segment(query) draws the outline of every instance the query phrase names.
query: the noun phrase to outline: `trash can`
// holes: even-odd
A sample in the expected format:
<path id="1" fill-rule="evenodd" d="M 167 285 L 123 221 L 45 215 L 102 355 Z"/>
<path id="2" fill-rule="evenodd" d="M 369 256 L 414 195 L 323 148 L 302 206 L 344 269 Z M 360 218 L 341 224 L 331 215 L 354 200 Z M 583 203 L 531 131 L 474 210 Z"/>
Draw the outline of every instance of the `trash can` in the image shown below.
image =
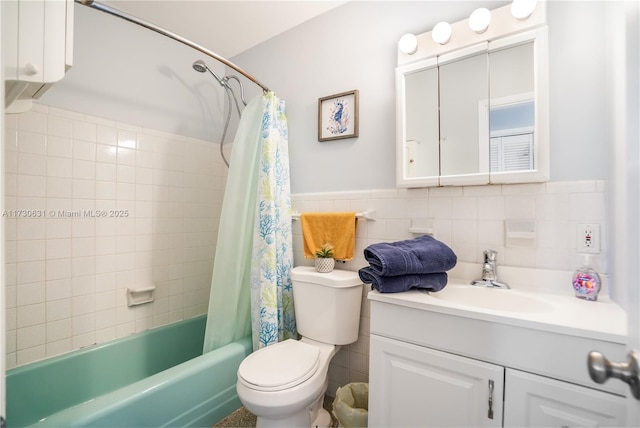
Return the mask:
<path id="1" fill-rule="evenodd" d="M 333 414 L 338 421 L 341 427 L 349 428 L 356 427 L 367 427 L 368 423 L 368 399 L 369 387 L 368 383 L 350 383 L 342 387 L 338 388 L 333 404 Z"/>

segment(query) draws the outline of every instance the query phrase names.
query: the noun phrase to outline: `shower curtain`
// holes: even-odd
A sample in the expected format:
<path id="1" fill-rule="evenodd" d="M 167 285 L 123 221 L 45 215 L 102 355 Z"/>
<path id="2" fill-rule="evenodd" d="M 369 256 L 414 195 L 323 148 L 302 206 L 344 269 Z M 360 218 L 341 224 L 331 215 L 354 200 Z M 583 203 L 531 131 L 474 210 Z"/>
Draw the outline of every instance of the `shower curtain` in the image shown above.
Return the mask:
<path id="1" fill-rule="evenodd" d="M 219 226 L 203 352 L 207 352 L 253 334 L 255 349 L 296 335 L 291 286 L 290 271 L 293 264 L 291 234 L 291 213 L 287 127 L 284 104 L 270 91 L 255 98 L 245 107 L 235 136 Z"/>
<path id="2" fill-rule="evenodd" d="M 290 274 L 293 263 L 291 227 L 291 209 L 288 148 L 288 134 L 284 102 L 272 96 L 265 105 L 263 120 L 262 148 L 257 191 L 256 218 L 254 233 L 251 281 L 252 327 L 254 351 L 282 340 L 296 337 L 296 331 Z"/>

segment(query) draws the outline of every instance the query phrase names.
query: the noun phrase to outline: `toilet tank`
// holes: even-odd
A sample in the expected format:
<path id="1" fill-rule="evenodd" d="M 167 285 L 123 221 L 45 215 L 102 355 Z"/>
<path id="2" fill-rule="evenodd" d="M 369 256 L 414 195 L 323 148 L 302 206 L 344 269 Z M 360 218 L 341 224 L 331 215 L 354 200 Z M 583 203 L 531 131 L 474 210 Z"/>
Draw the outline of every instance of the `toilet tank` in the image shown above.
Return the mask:
<path id="1" fill-rule="evenodd" d="M 353 343 L 358 339 L 362 294 L 362 283 L 356 271 L 334 270 L 328 273 L 318 273 L 314 267 L 300 266 L 292 269 L 291 274 L 297 330 L 303 336 L 310 339 L 329 344 L 342 345 Z"/>

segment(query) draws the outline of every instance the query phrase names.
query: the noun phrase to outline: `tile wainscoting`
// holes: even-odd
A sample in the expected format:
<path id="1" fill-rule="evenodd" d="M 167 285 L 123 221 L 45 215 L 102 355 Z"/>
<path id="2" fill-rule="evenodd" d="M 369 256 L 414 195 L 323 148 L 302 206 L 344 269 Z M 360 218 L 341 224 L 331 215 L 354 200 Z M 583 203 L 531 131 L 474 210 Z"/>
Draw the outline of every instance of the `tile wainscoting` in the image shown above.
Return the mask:
<path id="1" fill-rule="evenodd" d="M 498 251 L 498 265 L 569 271 L 575 270 L 581 260 L 576 253 L 576 230 L 579 223 L 600 223 L 601 252 L 597 255 L 595 265 L 599 272 L 607 273 L 607 240 L 606 183 L 602 181 L 576 181 L 527 184 L 380 190 L 351 192 L 300 194 L 291 195 L 294 212 L 343 211 L 376 210 L 376 220 L 358 220 L 356 235 L 356 255 L 352 261 L 337 265 L 337 268 L 355 271 L 369 264 L 363 258 L 363 249 L 372 243 L 397 241 L 414 237 L 409 231 L 414 219 L 430 222 L 436 238 L 448 244 L 457 254 L 459 261 L 481 264 L 484 250 L 490 248 Z M 360 338 L 357 342 L 344 348 L 335 356 L 330 369 L 329 395 L 335 395 L 336 388 L 347 383 L 368 381 L 369 313 L 366 286 L 363 292 Z M 507 240 L 505 236 L 505 220 L 525 220 L 535 226 L 535 239 Z M 294 249 L 295 265 L 313 265 L 313 260 L 304 260 L 300 224 L 294 220 Z"/>

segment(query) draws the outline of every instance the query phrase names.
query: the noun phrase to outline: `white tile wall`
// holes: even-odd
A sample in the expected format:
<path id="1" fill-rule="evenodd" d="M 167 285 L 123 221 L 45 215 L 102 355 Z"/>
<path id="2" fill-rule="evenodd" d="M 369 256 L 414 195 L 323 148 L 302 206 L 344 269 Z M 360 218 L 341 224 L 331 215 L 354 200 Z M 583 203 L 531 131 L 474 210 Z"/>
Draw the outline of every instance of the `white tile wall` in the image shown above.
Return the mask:
<path id="1" fill-rule="evenodd" d="M 226 168 L 210 143 L 36 104 L 33 110 L 23 114 L 6 116 L 5 210 L 26 210 L 20 214 L 5 212 L 7 287 L 7 367 L 12 367 L 206 312 Z M 595 266 L 602 272 L 607 273 L 605 183 L 599 181 L 535 184 L 388 190 L 292 195 L 295 211 L 352 211 L 376 210 L 376 221 L 358 221 L 355 259 L 338 267 L 354 271 L 367 265 L 361 253 L 368 244 L 412 238 L 408 230 L 412 219 L 430 219 L 437 238 L 452 246 L 460 261 L 480 263 L 484 248 L 497 249 L 499 264 L 573 271 L 580 260 L 575 256 L 576 224 L 583 222 L 601 223 L 602 251 Z M 363 292 L 360 340 L 338 352 L 330 369 L 329 395 L 347 382 L 368 381 L 369 311 L 365 288 Z M 535 221 L 536 241 L 511 244 L 505 240 L 504 221 L 517 219 Z M 126 307 L 126 287 L 156 285 L 156 302 L 133 308 Z M 76 213 L 85 210 L 121 210 L 129 216 L 100 218 L 60 216 L 60 212 Z M 302 235 L 297 221 L 294 225 L 295 265 L 312 263 L 302 257 Z M 43 210 L 41 217 L 25 217 L 34 210 Z"/>
<path id="2" fill-rule="evenodd" d="M 226 169 L 217 152 L 217 146 L 211 143 L 37 104 L 31 111 L 17 115 L 6 115 L 5 203 L 7 288 L 7 364 L 9 368 L 206 312 Z M 126 306 L 126 288 L 144 287 L 152 284 L 157 287 L 155 303 L 131 308 Z M 89 217 L 84 211 L 106 210 L 107 217 Z"/>
<path id="3" fill-rule="evenodd" d="M 482 263 L 484 250 L 490 248 L 498 251 L 498 261 L 500 265 L 571 271 L 578 267 L 581 260 L 576 254 L 576 228 L 578 223 L 600 223 L 602 251 L 596 258 L 595 266 L 602 273 L 607 273 L 607 239 L 605 182 L 600 181 L 581 181 L 530 184 L 385 190 L 356 192 L 301 194 L 292 195 L 293 210 L 299 212 L 324 211 L 353 211 L 376 210 L 376 221 L 358 221 L 356 235 L 356 255 L 354 260 L 336 267 L 354 271 L 369 264 L 363 258 L 363 251 L 366 246 L 377 242 L 402 240 L 415 237 L 408 232 L 412 219 L 427 219 L 433 226 L 436 238 L 449 245 L 463 262 Z M 368 380 L 369 312 L 365 286 L 362 303 L 361 332 L 358 342 L 343 348 L 334 359 L 330 368 L 328 395 L 334 395 L 337 387 L 348 383 Z M 505 236 L 505 220 L 531 220 L 535 223 L 536 237 L 534 241 L 506 241 Z M 313 260 L 304 260 L 300 224 L 294 222 L 294 249 L 295 265 L 311 265 Z"/>

